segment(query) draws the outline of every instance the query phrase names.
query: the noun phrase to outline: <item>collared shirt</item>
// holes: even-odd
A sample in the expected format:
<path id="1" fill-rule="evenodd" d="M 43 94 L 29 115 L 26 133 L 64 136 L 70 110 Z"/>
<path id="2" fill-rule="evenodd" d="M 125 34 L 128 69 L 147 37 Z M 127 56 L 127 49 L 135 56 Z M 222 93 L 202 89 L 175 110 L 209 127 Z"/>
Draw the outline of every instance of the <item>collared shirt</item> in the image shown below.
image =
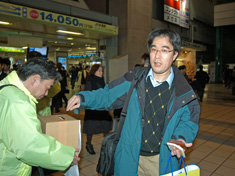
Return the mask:
<path id="1" fill-rule="evenodd" d="M 156 81 L 154 77 L 153 78 L 153 73 L 152 68 L 151 68 L 148 73 L 147 77 L 146 78 L 146 82 L 148 77 L 150 77 L 151 82 L 154 88 L 155 87 L 156 87 L 162 84 L 164 81 L 160 82 Z M 172 82 L 174 78 L 173 68 L 171 67 L 170 73 L 171 72 L 170 74 L 165 81 L 167 81 L 169 85 L 169 90 L 171 88 Z"/>

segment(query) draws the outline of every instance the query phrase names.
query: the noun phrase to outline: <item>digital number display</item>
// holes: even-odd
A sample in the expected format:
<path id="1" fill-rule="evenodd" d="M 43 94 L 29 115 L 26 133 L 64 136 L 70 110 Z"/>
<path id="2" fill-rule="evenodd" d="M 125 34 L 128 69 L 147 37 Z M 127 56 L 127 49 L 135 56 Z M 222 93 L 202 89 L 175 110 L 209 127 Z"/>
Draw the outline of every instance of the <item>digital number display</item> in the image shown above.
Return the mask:
<path id="1" fill-rule="evenodd" d="M 51 22 L 55 22 L 55 23 L 57 22 L 62 24 L 64 23 L 68 25 L 78 26 L 83 27 L 83 24 L 78 22 L 80 21 L 76 18 L 71 17 L 67 16 L 58 15 L 54 15 L 51 13 L 49 13 L 41 12 L 39 16 L 40 16 L 41 20 L 46 20 Z"/>
<path id="2" fill-rule="evenodd" d="M 51 12 L 43 10 L 36 9 L 8 3 L 0 2 L 0 14 L 8 15 L 31 20 L 57 24 L 63 25 L 67 25 L 72 27 L 76 27 L 84 30 L 85 29 L 92 31 L 105 33 L 113 35 L 118 35 L 118 26 L 111 25 L 97 22 L 83 19 L 79 18 Z"/>

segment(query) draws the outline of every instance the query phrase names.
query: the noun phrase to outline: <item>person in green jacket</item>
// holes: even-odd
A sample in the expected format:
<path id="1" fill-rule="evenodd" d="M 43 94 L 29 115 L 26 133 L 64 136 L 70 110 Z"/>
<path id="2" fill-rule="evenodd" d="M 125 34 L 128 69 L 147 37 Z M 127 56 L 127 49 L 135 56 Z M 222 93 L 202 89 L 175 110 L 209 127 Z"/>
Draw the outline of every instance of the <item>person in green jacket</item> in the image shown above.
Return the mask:
<path id="1" fill-rule="evenodd" d="M 53 138 L 42 133 L 40 121 L 37 117 L 36 108 L 37 99 L 40 99 L 47 95 L 49 90 L 56 80 L 60 79 L 60 75 L 56 70 L 56 69 L 51 63 L 44 60 L 35 58 L 29 61 L 16 71 L 12 71 L 7 77 L 0 82 L 0 126 L 1 124 L 0 133 L 0 175 L 5 176 L 27 176 L 31 175 L 32 166 L 38 166 L 49 169 L 58 170 L 65 170 L 70 166 L 78 163 L 79 157 L 74 153 L 80 150 L 64 145 L 57 141 Z"/>

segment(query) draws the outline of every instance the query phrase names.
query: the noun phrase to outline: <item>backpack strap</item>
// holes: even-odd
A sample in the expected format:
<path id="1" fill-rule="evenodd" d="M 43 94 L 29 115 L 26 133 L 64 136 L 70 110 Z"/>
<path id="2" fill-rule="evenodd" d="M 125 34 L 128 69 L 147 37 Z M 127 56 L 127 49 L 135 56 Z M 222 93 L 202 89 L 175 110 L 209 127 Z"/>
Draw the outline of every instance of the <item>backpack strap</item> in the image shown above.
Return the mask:
<path id="1" fill-rule="evenodd" d="M 11 84 L 6 84 L 1 86 L 0 85 L 0 90 L 5 87 L 9 86 L 13 86 L 17 87 L 15 85 Z"/>
<path id="2" fill-rule="evenodd" d="M 142 76 L 146 68 L 142 67 L 135 73 L 134 79 L 133 79 L 129 90 L 127 96 L 121 113 L 120 120 L 116 136 L 115 137 L 115 141 L 118 141 L 119 140 L 122 129 L 125 119 L 125 118 L 127 114 L 127 110 L 130 98 L 132 94 L 134 87 L 135 87 Z"/>

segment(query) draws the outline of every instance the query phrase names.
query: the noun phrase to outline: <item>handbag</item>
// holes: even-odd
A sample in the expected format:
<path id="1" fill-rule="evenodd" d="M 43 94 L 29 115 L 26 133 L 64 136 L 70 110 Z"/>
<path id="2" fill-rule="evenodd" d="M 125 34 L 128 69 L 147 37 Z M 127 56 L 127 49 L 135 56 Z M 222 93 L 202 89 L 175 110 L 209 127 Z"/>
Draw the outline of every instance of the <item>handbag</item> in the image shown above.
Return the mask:
<path id="1" fill-rule="evenodd" d="M 125 119 L 127 113 L 127 109 L 130 98 L 134 88 L 144 71 L 145 70 L 144 68 L 140 68 L 137 72 L 134 77 L 134 79 L 131 84 L 131 86 L 129 90 L 121 113 L 119 125 L 117 131 L 110 133 L 105 136 L 101 146 L 101 150 L 99 159 L 96 170 L 99 173 L 103 175 L 101 176 L 109 176 L 114 174 L 114 157 L 116 149 L 120 136 L 121 132 Z"/>
<path id="2" fill-rule="evenodd" d="M 172 157 L 171 153 L 170 156 L 168 160 L 167 165 L 165 169 L 164 175 L 161 176 L 200 176 L 200 170 L 199 166 L 194 164 L 188 165 L 185 167 L 185 163 L 183 157 L 181 156 L 178 170 L 173 172 L 172 158 Z M 168 169 L 169 162 L 171 159 L 171 170 L 172 172 L 167 174 L 166 173 L 167 167 Z M 182 161 L 183 163 L 184 168 L 180 169 L 181 163 Z"/>
<path id="3" fill-rule="evenodd" d="M 110 133 L 106 135 L 102 143 L 101 149 L 100 156 L 97 166 L 96 170 L 97 172 L 102 174 L 102 176 L 109 176 L 114 174 L 114 156 L 115 152 L 118 142 L 119 141 L 115 140 L 115 137 L 117 133 L 116 131 L 111 133 Z"/>

